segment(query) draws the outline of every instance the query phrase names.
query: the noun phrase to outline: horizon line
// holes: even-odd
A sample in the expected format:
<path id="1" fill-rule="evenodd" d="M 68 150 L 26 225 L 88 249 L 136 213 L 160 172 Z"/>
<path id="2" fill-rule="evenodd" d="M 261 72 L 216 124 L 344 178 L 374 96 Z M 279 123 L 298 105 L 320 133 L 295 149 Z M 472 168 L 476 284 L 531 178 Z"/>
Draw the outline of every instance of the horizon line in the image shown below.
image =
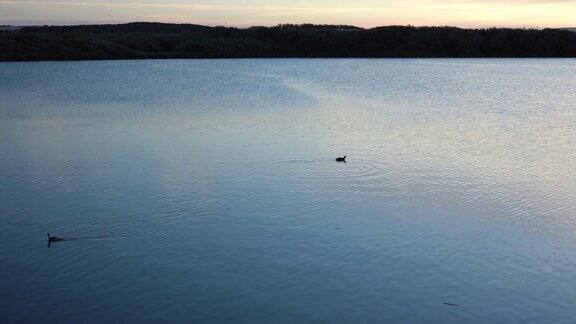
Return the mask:
<path id="1" fill-rule="evenodd" d="M 331 26 L 345 26 L 363 29 L 369 29 L 383 27 L 407 27 L 426 28 L 449 27 L 453 28 L 466 29 L 535 29 L 539 30 L 546 29 L 576 29 L 576 26 L 553 27 L 547 26 L 504 26 L 500 25 L 482 26 L 463 26 L 444 24 L 446 25 L 426 25 L 404 24 L 394 24 L 367 26 L 366 27 L 357 25 L 336 23 L 317 23 L 305 22 L 293 23 L 289 22 L 272 24 L 255 24 L 251 25 L 237 24 L 204 23 L 184 22 L 171 22 L 138 20 L 122 22 L 75 21 L 63 22 L 34 22 L 34 20 L 25 20 L 20 24 L 16 24 L 12 21 L 0 22 L 0 27 L 18 27 L 22 28 L 27 27 L 62 27 L 85 26 L 108 25 L 122 25 L 140 23 L 182 25 L 193 25 L 209 27 L 222 27 L 243 29 L 257 27 L 275 27 L 285 25 L 294 25 Z"/>

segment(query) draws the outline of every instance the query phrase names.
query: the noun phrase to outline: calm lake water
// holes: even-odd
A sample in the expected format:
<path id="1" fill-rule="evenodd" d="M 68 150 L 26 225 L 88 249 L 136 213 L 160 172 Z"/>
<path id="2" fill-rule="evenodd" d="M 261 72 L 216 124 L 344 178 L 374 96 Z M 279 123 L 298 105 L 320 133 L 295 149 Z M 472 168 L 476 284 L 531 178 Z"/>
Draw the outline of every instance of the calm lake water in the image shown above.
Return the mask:
<path id="1" fill-rule="evenodd" d="M 576 60 L 309 60 L 185 60 L 80 62 L 0 63 L 0 222 L 3 236 L 0 254 L 0 317 L 3 322 L 141 322 L 352 323 L 367 322 L 448 323 L 575 322 L 576 314 Z M 47 247 L 46 232 L 70 239 Z M 334 159 L 347 154 L 348 163 L 336 163 Z"/>

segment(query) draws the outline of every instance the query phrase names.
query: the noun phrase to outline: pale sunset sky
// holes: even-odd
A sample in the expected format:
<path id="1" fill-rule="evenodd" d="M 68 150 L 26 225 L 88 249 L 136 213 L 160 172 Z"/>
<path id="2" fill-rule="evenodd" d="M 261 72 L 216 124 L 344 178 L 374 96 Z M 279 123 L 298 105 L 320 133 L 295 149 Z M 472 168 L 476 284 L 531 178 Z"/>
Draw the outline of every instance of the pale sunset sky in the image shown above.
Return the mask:
<path id="1" fill-rule="evenodd" d="M 139 21 L 150 21 L 235 26 L 270 25 L 286 23 L 346 24 L 368 27 L 387 25 L 449 25 L 463 27 L 565 27 L 576 26 L 576 0 L 396 0 L 211 0 L 136 0 L 132 1 L 124 0 L 16 0 L 8 1 L 0 0 L 0 24 L 24 25 L 45 24 L 117 23 Z"/>

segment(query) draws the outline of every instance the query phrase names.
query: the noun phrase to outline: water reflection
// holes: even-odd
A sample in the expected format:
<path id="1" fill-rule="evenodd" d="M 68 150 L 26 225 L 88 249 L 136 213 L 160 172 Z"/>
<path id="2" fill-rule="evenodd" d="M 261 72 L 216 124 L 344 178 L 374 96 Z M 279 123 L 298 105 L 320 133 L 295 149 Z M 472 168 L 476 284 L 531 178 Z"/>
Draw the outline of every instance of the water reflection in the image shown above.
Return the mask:
<path id="1" fill-rule="evenodd" d="M 175 61 L 0 64 L 14 76 L 0 85 L 0 216 L 5 237 L 0 276 L 12 279 L 1 284 L 0 297 L 5 303 L 2 317 L 13 322 L 57 320 L 98 322 L 115 320 L 225 322 L 315 321 L 376 322 L 521 321 L 564 322 L 576 316 L 571 305 L 576 294 L 567 282 L 573 282 L 576 256 L 575 228 L 574 141 L 576 134 L 574 60 L 263 60 Z M 49 230 L 68 240 L 54 249 L 38 249 L 38 240 Z M 47 273 L 40 264 L 60 264 L 59 272 Z M 346 155 L 346 164 L 334 162 L 336 157 Z M 29 313 L 20 311 L 19 305 L 31 305 Z"/>

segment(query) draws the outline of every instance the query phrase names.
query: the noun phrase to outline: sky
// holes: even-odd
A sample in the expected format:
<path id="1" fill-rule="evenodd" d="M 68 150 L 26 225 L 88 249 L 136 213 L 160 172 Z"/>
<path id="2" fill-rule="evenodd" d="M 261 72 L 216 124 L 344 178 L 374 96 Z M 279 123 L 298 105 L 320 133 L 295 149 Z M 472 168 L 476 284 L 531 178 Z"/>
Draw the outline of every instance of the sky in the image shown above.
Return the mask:
<path id="1" fill-rule="evenodd" d="M 539 28 L 576 26 L 576 0 L 306 0 L 131 0 L 0 0 L 0 24 L 16 25 L 110 23 L 149 21 L 232 26 L 274 25 L 284 23 L 344 24 L 365 27 L 392 25 L 481 27 L 532 27 Z"/>

